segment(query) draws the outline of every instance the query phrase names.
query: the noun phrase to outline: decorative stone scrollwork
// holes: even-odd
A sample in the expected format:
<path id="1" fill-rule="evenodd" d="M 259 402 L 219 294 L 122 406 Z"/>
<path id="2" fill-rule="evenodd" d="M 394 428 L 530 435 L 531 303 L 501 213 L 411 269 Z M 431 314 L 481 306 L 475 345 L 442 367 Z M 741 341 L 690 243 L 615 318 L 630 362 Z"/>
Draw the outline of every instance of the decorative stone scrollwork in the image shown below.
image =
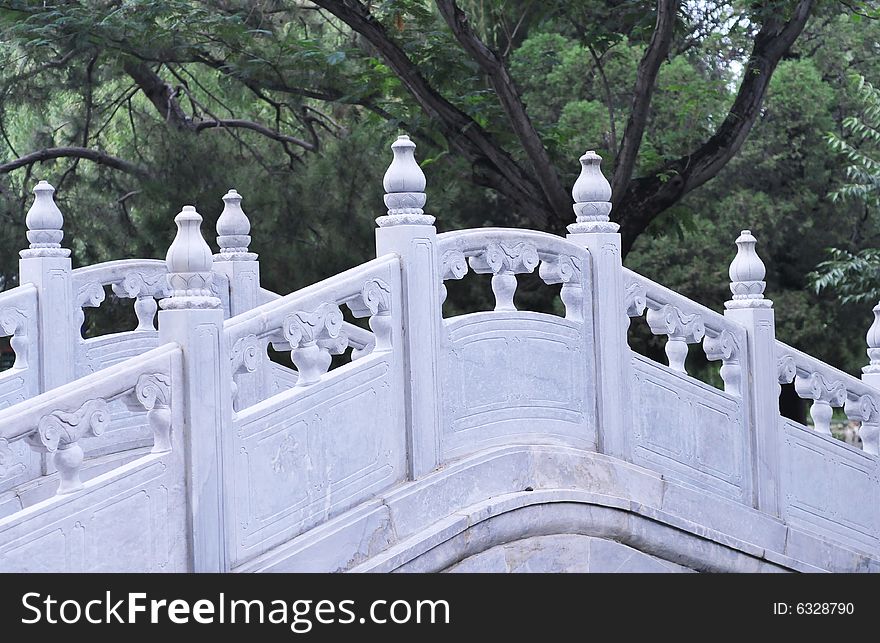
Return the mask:
<path id="1" fill-rule="evenodd" d="M 134 308 L 138 321 L 137 331 L 155 331 L 155 316 L 158 308 L 156 298 L 162 298 L 169 295 L 165 270 L 157 270 L 153 272 L 139 271 L 132 271 L 126 274 L 122 281 L 112 284 L 112 290 L 118 297 L 135 299 Z"/>
<path id="2" fill-rule="evenodd" d="M 795 389 L 801 398 L 814 400 L 809 413 L 814 421 L 814 428 L 817 432 L 831 436 L 830 423 L 833 411 L 832 407 L 843 407 L 847 397 L 846 385 L 840 380 L 829 381 L 820 373 L 803 374 L 799 371 L 794 379 Z"/>
<path id="3" fill-rule="evenodd" d="M 392 295 L 390 287 L 387 283 L 379 279 L 370 279 L 362 286 L 361 297 L 371 314 L 369 325 L 376 338 L 375 350 L 381 352 L 391 350 L 392 345 L 391 338 L 392 330 L 391 309 Z"/>
<path id="4" fill-rule="evenodd" d="M 383 178 L 383 185 L 386 192 L 384 201 L 388 210 L 387 215 L 375 219 L 380 227 L 399 225 L 433 225 L 435 217 L 424 214 L 423 208 L 426 202 L 425 186 L 426 182 L 425 176 L 415 159 L 414 154 L 416 146 L 407 135 L 402 135 L 391 145 L 393 159 Z"/>
<path id="5" fill-rule="evenodd" d="M 687 344 L 700 342 L 705 334 L 705 327 L 700 314 L 686 314 L 672 304 L 664 304 L 659 309 L 649 308 L 646 316 L 648 324 L 653 334 L 658 335 L 666 334 L 668 338 L 665 348 L 669 367 L 681 373 L 686 373 L 685 362 L 688 353 Z"/>
<path id="6" fill-rule="evenodd" d="M 644 314 L 647 307 L 647 299 L 645 287 L 638 282 L 632 281 L 627 284 L 624 296 L 624 302 L 627 319 L 627 326 L 631 323 L 630 319 L 634 317 L 640 317 Z"/>
<path id="7" fill-rule="evenodd" d="M 862 441 L 863 450 L 867 453 L 875 455 L 880 454 L 880 402 L 868 394 L 856 397 L 848 396 L 843 407 L 848 418 L 860 422 L 859 435 Z"/>
<path id="8" fill-rule="evenodd" d="M 533 272 L 539 263 L 539 256 L 534 245 L 525 241 L 510 245 L 501 243 L 490 243 L 482 253 L 469 258 L 470 267 L 477 273 L 482 274 L 492 273 L 492 289 L 496 298 L 495 311 L 515 311 L 514 298 L 517 285 L 516 274 Z"/>
<path id="9" fill-rule="evenodd" d="M 741 380 L 740 347 L 734 334 L 725 329 L 714 336 L 705 336 L 703 343 L 704 350 L 708 360 L 713 361 L 722 360 L 720 374 L 724 384 L 725 392 L 735 395 L 741 395 Z"/>
<path id="10" fill-rule="evenodd" d="M 233 346 L 230 353 L 231 361 L 231 370 L 233 377 L 242 374 L 256 372 L 260 364 L 262 354 L 265 350 L 265 345 L 256 335 L 250 334 L 237 340 Z M 238 384 L 233 378 L 232 386 L 233 406 L 236 411 L 240 410 L 238 407 Z"/>
<path id="11" fill-rule="evenodd" d="M 74 315 L 76 320 L 76 327 L 82 329 L 85 319 L 83 308 L 87 307 L 96 308 L 100 306 L 105 299 L 105 292 L 102 284 L 98 282 L 89 282 L 80 287 L 76 294 L 74 303 L 75 307 Z"/>
<path id="12" fill-rule="evenodd" d="M 132 392 L 123 399 L 129 409 L 133 411 L 147 409 L 147 420 L 153 432 L 154 444 L 151 453 L 162 453 L 171 451 L 171 376 L 163 373 L 154 373 L 140 375 Z"/>
<path id="13" fill-rule="evenodd" d="M 549 260 L 543 260 L 540 265 L 539 276 L 548 285 L 562 283 L 560 297 L 566 309 L 565 318 L 574 321 L 583 321 L 582 307 L 583 303 L 583 290 L 581 264 L 579 257 L 561 255 Z"/>
<path id="14" fill-rule="evenodd" d="M 576 222 L 568 226 L 569 233 L 588 233 L 617 232 L 619 228 L 618 224 L 611 222 L 609 216 L 612 206 L 610 201 L 612 193 L 610 185 L 600 170 L 601 157 L 593 151 L 588 151 L 580 158 L 581 172 L 572 189 L 572 194 L 574 201 L 573 209 L 576 216 Z"/>
<path id="15" fill-rule="evenodd" d="M 315 383 L 329 368 L 331 361 L 330 353 L 332 344 L 326 340 L 335 340 L 341 332 L 343 321 L 342 313 L 335 304 L 323 303 L 313 312 L 298 311 L 287 316 L 284 321 L 283 328 L 284 336 L 291 346 L 291 357 L 298 370 L 299 375 L 296 386 L 300 387 Z"/>
<path id="16" fill-rule="evenodd" d="M 468 273 L 468 266 L 467 259 L 460 250 L 455 249 L 444 252 L 440 259 L 440 276 L 441 280 L 440 291 L 440 301 L 441 307 L 447 297 L 447 290 L 444 282 L 449 279 L 453 279 L 457 280 L 463 278 Z"/>
<path id="17" fill-rule="evenodd" d="M 161 300 L 160 305 L 163 309 L 192 309 L 219 308 L 221 304 L 220 299 L 215 296 L 212 289 L 213 276 L 211 271 L 213 258 L 210 249 L 202 237 L 200 230 L 202 218 L 193 206 L 184 206 L 182 210 L 175 218 L 177 233 L 167 252 L 166 259 L 168 270 L 167 280 L 169 297 Z"/>
<path id="18" fill-rule="evenodd" d="M 6 439 L 0 438 L 0 479 L 5 477 L 14 461 L 14 455 Z"/>
<path id="19" fill-rule="evenodd" d="M 80 478 L 80 468 L 84 457 L 82 448 L 77 441 L 88 435 L 101 435 L 109 423 L 110 417 L 106 399 L 95 399 L 85 402 L 77 411 L 69 412 L 57 410 L 42 417 L 37 424 L 37 430 L 27 438 L 30 447 L 43 452 L 54 453 L 54 463 L 59 472 L 60 482 L 57 494 L 71 493 L 83 487 Z"/>
<path id="20" fill-rule="evenodd" d="M 33 189 L 35 196 L 34 202 L 26 215 L 27 237 L 30 242 L 30 248 L 20 251 L 21 258 L 44 257 L 69 257 L 71 251 L 61 247 L 60 243 L 63 238 L 63 216 L 53 199 L 55 188 L 46 181 L 40 181 Z"/>
<path id="21" fill-rule="evenodd" d="M 11 336 L 10 344 L 15 354 L 15 360 L 11 369 L 21 370 L 27 368 L 29 359 L 28 350 L 30 341 L 27 333 L 28 318 L 24 311 L 20 309 L 12 307 L 0 309 L 0 328 L 5 336 Z"/>
<path id="22" fill-rule="evenodd" d="M 789 355 L 783 355 L 777 359 L 777 371 L 779 384 L 784 384 L 793 382 L 797 374 L 797 368 L 793 356 Z"/>
<path id="23" fill-rule="evenodd" d="M 355 317 L 361 318 L 369 316 L 369 325 L 375 339 L 371 347 L 365 346 L 361 349 L 352 351 L 352 359 L 359 359 L 373 350 L 383 352 L 391 349 L 392 321 L 391 317 L 392 297 L 391 287 L 384 281 L 380 279 L 368 279 L 363 285 L 359 294 L 349 299 L 345 302 Z M 344 351 L 348 344 L 348 339 L 345 334 L 341 333 L 346 343 L 339 352 Z"/>

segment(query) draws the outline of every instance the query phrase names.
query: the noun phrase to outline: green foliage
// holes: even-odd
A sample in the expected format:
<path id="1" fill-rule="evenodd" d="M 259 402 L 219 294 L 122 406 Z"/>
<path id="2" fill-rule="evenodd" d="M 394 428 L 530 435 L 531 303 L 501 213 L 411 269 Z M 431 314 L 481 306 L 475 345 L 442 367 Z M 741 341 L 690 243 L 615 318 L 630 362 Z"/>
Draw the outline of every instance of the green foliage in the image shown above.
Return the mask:
<path id="1" fill-rule="evenodd" d="M 817 293 L 825 289 L 833 289 L 842 303 L 873 303 L 880 299 L 880 249 L 870 248 L 854 253 L 838 248 L 833 248 L 828 251 L 828 259 L 818 264 L 816 271 L 809 275 L 813 287 Z"/>
<path id="2" fill-rule="evenodd" d="M 852 79 L 860 104 L 860 114 L 848 116 L 842 120 L 843 137 L 834 132 L 827 133 L 827 142 L 830 149 L 846 160 L 848 164 L 845 169 L 846 182 L 831 193 L 832 200 L 845 199 L 852 199 L 865 202 L 868 206 L 876 209 L 880 204 L 880 92 L 860 74 L 854 74 Z"/>

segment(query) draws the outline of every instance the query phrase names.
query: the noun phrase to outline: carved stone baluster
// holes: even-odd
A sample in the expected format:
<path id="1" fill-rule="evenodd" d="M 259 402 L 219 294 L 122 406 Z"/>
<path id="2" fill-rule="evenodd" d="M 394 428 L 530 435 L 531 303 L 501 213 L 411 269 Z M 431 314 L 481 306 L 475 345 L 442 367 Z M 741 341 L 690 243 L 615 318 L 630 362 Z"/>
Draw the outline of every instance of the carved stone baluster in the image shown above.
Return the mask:
<path id="1" fill-rule="evenodd" d="M 30 341 L 27 330 L 28 319 L 24 312 L 17 308 L 8 307 L 0 310 L 0 327 L 5 335 L 11 336 L 10 344 L 15 354 L 15 360 L 12 366 L 13 370 L 22 370 L 28 368 L 28 349 Z"/>
<path id="2" fill-rule="evenodd" d="M 440 276 L 441 280 L 440 289 L 440 301 L 441 307 L 447 297 L 447 290 L 444 282 L 449 279 L 461 279 L 467 274 L 468 270 L 467 260 L 461 251 L 453 249 L 445 252 L 440 259 Z"/>
<path id="3" fill-rule="evenodd" d="M 629 328 L 632 318 L 643 316 L 647 307 L 646 289 L 640 284 L 634 281 L 627 284 L 624 296 L 624 302 L 627 319 L 627 329 Z"/>
<path id="4" fill-rule="evenodd" d="M 795 365 L 794 358 L 790 355 L 781 355 L 777 361 L 777 388 L 776 395 L 777 400 L 781 394 L 783 384 L 792 383 L 797 375 L 797 370 Z"/>
<path id="5" fill-rule="evenodd" d="M 648 308 L 647 319 L 650 328 L 655 335 L 665 334 L 668 338 L 665 348 L 669 367 L 676 371 L 687 374 L 685 363 L 688 351 L 687 344 L 700 342 L 705 334 L 705 327 L 701 317 L 697 314 L 686 314 L 676 307 L 670 304 L 665 304 L 658 309 Z"/>
<path id="6" fill-rule="evenodd" d="M 370 328 L 376 337 L 375 351 L 380 352 L 391 350 L 392 345 L 391 292 L 390 286 L 382 280 L 372 279 L 365 283 L 361 291 L 361 297 L 371 314 L 369 321 Z"/>
<path id="7" fill-rule="evenodd" d="M 574 321 L 583 321 L 583 314 L 582 310 L 584 298 L 580 260 L 573 256 L 559 256 L 551 260 L 542 261 L 539 270 L 539 275 L 543 281 L 549 285 L 563 283 L 560 293 L 560 297 L 565 307 L 565 318 Z"/>
<path id="8" fill-rule="evenodd" d="M 829 382 L 819 373 L 806 373 L 799 371 L 796 376 L 794 382 L 796 391 L 801 398 L 814 400 L 809 413 L 814 421 L 814 430 L 825 435 L 831 435 L 830 424 L 833 412 L 832 407 L 843 407 L 846 400 L 847 394 L 844 383 L 839 380 Z"/>
<path id="9" fill-rule="evenodd" d="M 469 262 L 472 269 L 479 274 L 492 274 L 492 289 L 496 299 L 495 311 L 515 311 L 514 298 L 517 285 L 516 274 L 531 273 L 538 266 L 539 258 L 536 248 L 531 244 L 524 241 L 511 245 L 500 243 L 490 243 L 481 254 L 469 258 Z"/>
<path id="10" fill-rule="evenodd" d="M 138 323 L 135 331 L 156 331 L 155 319 L 158 306 L 155 297 L 163 298 L 167 295 L 167 288 L 166 275 L 164 271 L 157 271 L 153 273 L 147 273 L 140 271 L 132 271 L 125 275 L 122 281 L 112 284 L 112 290 L 119 298 L 135 298 L 134 308 Z"/>
<path id="11" fill-rule="evenodd" d="M 712 337 L 707 335 L 704 339 L 703 345 L 706 356 L 711 361 L 722 360 L 722 366 L 719 373 L 724 383 L 724 389 L 727 393 L 738 396 L 742 395 L 741 382 L 740 347 L 736 337 L 726 329 Z"/>
<path id="12" fill-rule="evenodd" d="M 880 400 L 870 395 L 848 396 L 844 405 L 844 409 L 848 419 L 860 422 L 858 433 L 862 443 L 862 447 L 865 452 L 875 455 L 880 454 Z"/>
<path id="13" fill-rule="evenodd" d="M 284 322 L 283 328 L 285 339 L 290 343 L 292 360 L 296 366 L 299 374 L 296 386 L 301 387 L 317 382 L 328 369 L 331 362 L 330 350 L 328 340 L 336 339 L 340 333 L 343 321 L 342 313 L 335 304 L 325 303 L 312 312 L 299 311 L 288 315 Z"/>
<path id="14" fill-rule="evenodd" d="M 84 456 L 83 450 L 77 441 L 88 435 L 101 435 L 110 421 L 106 399 L 96 399 L 85 402 L 77 411 L 69 412 L 57 410 L 44 416 L 39 420 L 36 431 L 27 438 L 29 445 L 37 451 L 54 454 L 54 463 L 59 473 L 60 482 L 57 494 L 61 495 L 74 492 L 82 488 L 80 470 Z"/>
<path id="15" fill-rule="evenodd" d="M 150 453 L 161 453 L 170 452 L 172 448 L 171 439 L 171 378 L 168 374 L 160 373 L 140 375 L 134 388 L 127 396 L 122 398 L 127 407 L 135 412 L 147 409 L 147 421 L 153 432 L 154 444 Z"/>
<path id="16" fill-rule="evenodd" d="M 102 285 L 97 282 L 90 282 L 80 287 L 75 297 L 75 315 L 76 323 L 82 337 L 82 327 L 85 320 L 85 316 L 83 308 L 88 307 L 98 308 L 105 299 L 105 293 Z"/>
<path id="17" fill-rule="evenodd" d="M 236 412 L 241 410 L 241 401 L 239 397 L 239 386 L 236 380 L 238 375 L 248 373 L 254 373 L 258 369 L 265 346 L 255 335 L 251 334 L 237 340 L 233 346 L 230 354 L 233 379 L 231 388 L 233 399 L 233 407 Z"/>

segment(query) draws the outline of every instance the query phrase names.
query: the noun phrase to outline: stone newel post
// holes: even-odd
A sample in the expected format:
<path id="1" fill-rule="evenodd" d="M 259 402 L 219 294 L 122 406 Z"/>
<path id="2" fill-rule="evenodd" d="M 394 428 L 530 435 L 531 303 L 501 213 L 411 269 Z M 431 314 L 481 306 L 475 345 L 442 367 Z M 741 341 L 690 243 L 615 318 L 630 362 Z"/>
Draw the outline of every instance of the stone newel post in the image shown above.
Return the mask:
<path id="1" fill-rule="evenodd" d="M 862 369 L 862 380 L 875 388 L 880 389 L 880 303 L 873 308 L 874 320 L 868 331 L 866 338 L 867 342 L 867 353 L 870 363 Z M 877 421 L 877 413 L 869 415 L 863 419 L 859 431 L 859 435 L 862 441 L 864 450 L 868 453 L 876 454 L 880 453 L 880 425 Z"/>
<path id="2" fill-rule="evenodd" d="M 599 448 L 601 452 L 627 460 L 631 459 L 630 435 L 631 431 L 630 400 L 631 363 L 626 334 L 629 324 L 624 301 L 624 284 L 621 253 L 621 238 L 618 225 L 610 221 L 611 201 L 611 188 L 600 169 L 601 157 L 591 150 L 580 158 L 581 172 L 572 189 L 576 222 L 568 226 L 568 240 L 588 250 L 591 256 L 593 272 L 593 284 L 584 284 L 584 288 L 591 288 L 595 302 L 596 348 L 598 383 Z"/>
<path id="3" fill-rule="evenodd" d="M 402 295 L 406 383 L 406 425 L 409 431 L 410 475 L 417 478 L 435 469 L 439 462 L 440 413 L 439 390 L 436 362 L 439 358 L 439 344 L 441 319 L 440 286 L 434 217 L 424 213 L 426 179 L 414 157 L 415 144 L 404 134 L 392 144 L 393 160 L 385 174 L 383 184 L 386 192 L 384 200 L 389 212 L 377 219 L 376 241 L 377 257 L 389 253 L 397 253 L 402 259 Z"/>
<path id="4" fill-rule="evenodd" d="M 772 515 L 781 516 L 780 484 L 779 377 L 776 354 L 774 303 L 764 297 L 766 268 L 755 250 L 756 240 L 749 230 L 743 230 L 736 241 L 737 253 L 729 268 L 731 299 L 725 303 L 725 316 L 745 327 L 747 332 L 747 356 L 742 381 L 743 398 L 751 401 L 749 410 L 755 448 L 754 461 L 756 504 L 757 508 Z"/>
<path id="5" fill-rule="evenodd" d="M 185 438 L 189 476 L 188 490 L 193 534 L 192 551 L 194 572 L 219 572 L 228 570 L 223 518 L 224 514 L 222 487 L 222 432 L 231 428 L 231 371 L 223 331 L 224 318 L 220 300 L 212 292 L 212 254 L 200 231 L 201 217 L 192 206 L 185 206 L 175 219 L 177 234 L 167 253 L 169 297 L 160 301 L 159 326 L 159 343 L 176 342 L 183 348 L 184 385 L 182 393 Z"/>
<path id="6" fill-rule="evenodd" d="M 34 189 L 35 199 L 26 216 L 27 237 L 30 242 L 30 248 L 20 251 L 20 284 L 33 283 L 38 293 L 38 335 L 37 364 L 32 364 L 40 371 L 39 391 L 43 392 L 71 381 L 75 378 L 74 351 L 75 333 L 79 332 L 78 326 L 74 328 L 73 316 L 74 312 L 72 287 L 70 250 L 60 246 L 63 236 L 63 215 L 53 200 L 54 187 L 45 181 L 40 181 Z"/>
<path id="7" fill-rule="evenodd" d="M 257 254 L 249 251 L 250 237 L 250 221 L 241 206 L 242 197 L 236 190 L 232 189 L 222 197 L 224 208 L 216 224 L 217 240 L 220 251 L 213 257 L 213 273 L 224 275 L 229 284 L 229 316 L 239 315 L 260 305 L 260 266 Z M 268 380 L 269 370 L 261 367 L 252 372 L 237 373 L 234 378 L 237 389 L 234 394 L 238 408 L 244 408 L 259 401 L 259 391 L 272 384 Z M 264 365 L 269 359 L 261 352 L 256 358 Z"/>

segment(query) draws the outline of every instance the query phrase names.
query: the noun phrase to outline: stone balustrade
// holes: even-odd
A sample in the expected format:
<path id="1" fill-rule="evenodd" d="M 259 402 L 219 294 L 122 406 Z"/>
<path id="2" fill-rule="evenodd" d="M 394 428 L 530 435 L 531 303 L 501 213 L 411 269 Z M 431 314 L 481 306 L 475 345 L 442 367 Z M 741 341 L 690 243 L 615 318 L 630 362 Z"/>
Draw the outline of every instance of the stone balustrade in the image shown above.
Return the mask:
<path id="1" fill-rule="evenodd" d="M 0 294 L 0 333 L 10 336 L 16 363 L 0 376 L 0 570 L 48 568 L 162 571 L 436 569 L 455 564 L 484 537 L 467 531 L 484 520 L 500 525 L 487 543 L 547 535 L 560 525 L 581 524 L 570 507 L 592 507 L 582 530 L 641 525 L 639 534 L 615 533 L 614 538 L 704 569 L 880 570 L 880 304 L 867 338 L 870 363 L 859 380 L 776 340 L 773 302 L 766 297 L 765 268 L 750 230 L 741 232 L 729 273 L 732 296 L 720 314 L 622 266 L 618 228 L 611 220 L 611 191 L 595 152 L 585 153 L 572 193 L 575 219 L 567 236 L 498 227 L 437 233 L 414 143 L 403 135 L 391 145 L 392 159 L 383 181 L 387 212 L 377 218 L 376 258 L 293 293 L 277 294 L 260 286 L 260 259 L 251 249 L 251 222 L 236 189 L 226 192 L 217 226 L 217 253 L 205 242 L 197 209 L 185 205 L 174 219 L 178 230 L 165 258 L 115 261 L 73 269 L 51 185 L 40 181 L 27 219 L 30 247 L 22 251 L 20 286 Z M 101 306 L 107 290 L 134 303 L 137 328 L 83 339 L 84 308 Z M 445 281 L 490 275 L 494 309 L 444 317 Z M 523 310 L 516 297 L 520 276 L 535 273 L 546 286 L 560 285 L 561 316 Z M 651 334 L 665 338 L 665 364 L 632 352 L 626 340 L 631 319 L 644 317 Z M 790 382 L 811 407 L 812 426 L 800 425 L 779 415 L 779 386 Z M 691 345 L 700 343 L 708 361 L 719 362 L 723 391 L 693 377 L 686 359 Z M 861 449 L 829 436 L 835 407 L 858 424 Z M 126 543 L 95 560 L 96 542 Z M 289 363 L 272 357 L 271 350 L 289 352 Z"/>

